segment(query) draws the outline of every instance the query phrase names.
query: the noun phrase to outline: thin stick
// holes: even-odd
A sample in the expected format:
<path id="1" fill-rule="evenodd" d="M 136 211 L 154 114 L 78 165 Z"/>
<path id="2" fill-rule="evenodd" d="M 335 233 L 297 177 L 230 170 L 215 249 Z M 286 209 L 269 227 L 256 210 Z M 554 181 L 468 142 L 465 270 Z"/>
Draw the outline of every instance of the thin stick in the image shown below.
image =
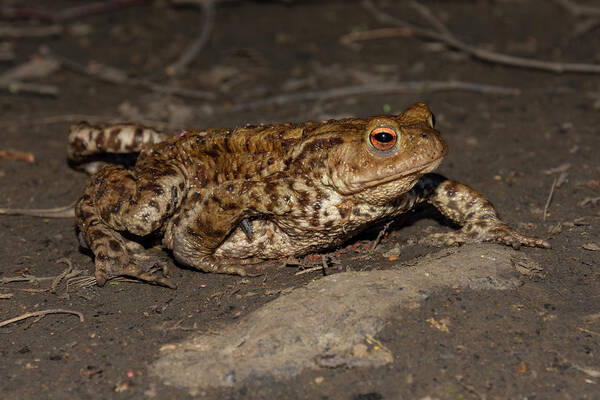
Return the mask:
<path id="1" fill-rule="evenodd" d="M 309 268 L 296 272 L 295 275 L 300 275 L 316 271 L 321 270 L 322 272 L 323 268 L 323 265 L 318 265 L 320 266 L 317 266 Z"/>
<path id="2" fill-rule="evenodd" d="M 50 25 L 48 26 L 17 27 L 15 26 L 0 26 L 0 38 L 8 38 L 12 39 L 21 38 L 25 38 L 44 37 L 60 35 L 64 28 L 60 25 Z"/>
<path id="3" fill-rule="evenodd" d="M 146 0 L 110 0 L 102 2 L 96 2 L 64 9 L 59 11 L 48 11 L 43 9 L 27 7 L 4 7 L 0 8 L 0 16 L 7 18 L 20 18 L 35 19 L 54 22 L 66 21 L 91 15 L 119 10 L 124 8 L 143 3 Z"/>
<path id="4" fill-rule="evenodd" d="M 553 197 L 554 190 L 556 186 L 557 180 L 557 178 L 554 178 L 552 186 L 549 194 L 544 207 L 543 214 L 543 221 L 545 221 L 548 208 L 549 207 Z"/>
<path id="5" fill-rule="evenodd" d="M 59 94 L 59 90 L 56 86 L 22 82 L 14 81 L 16 82 L 4 83 L 0 83 L 0 90 L 12 94 L 30 94 L 42 96 L 55 97 Z"/>
<path id="6" fill-rule="evenodd" d="M 20 215 L 40 217 L 49 218 L 75 218 L 75 213 L 74 209 L 76 201 L 68 205 L 60 207 L 44 209 L 18 209 L 0 208 L 0 215 Z"/>
<path id="7" fill-rule="evenodd" d="M 96 71 L 92 71 L 76 62 L 61 56 L 54 54 L 45 54 L 48 56 L 60 62 L 63 67 L 77 73 L 106 82 L 119 85 L 124 85 L 142 88 L 158 93 L 177 96 L 185 98 L 189 98 L 207 100 L 212 100 L 216 97 L 214 93 L 205 91 L 189 89 L 166 85 L 162 85 L 152 82 L 135 78 L 128 78 L 124 72 L 120 71 L 112 67 L 105 68 L 118 73 L 107 73 L 101 70 Z"/>
<path id="8" fill-rule="evenodd" d="M 31 275 L 23 275 L 25 276 L 0 278 L 0 284 L 5 284 L 15 282 L 28 282 L 35 281 L 33 282 L 52 280 L 56 279 L 56 276 L 42 277 L 38 277 Z"/>
<path id="9" fill-rule="evenodd" d="M 71 314 L 76 315 L 80 318 L 80 322 L 84 322 L 84 317 L 81 312 L 64 309 L 50 309 L 46 310 L 32 312 L 28 312 L 19 316 L 0 322 L 0 328 L 16 322 L 29 318 L 34 317 L 45 316 L 49 314 Z"/>
<path id="10" fill-rule="evenodd" d="M 236 111 L 244 111 L 272 105 L 282 105 L 297 102 L 313 100 L 323 100 L 341 97 L 349 97 L 357 95 L 370 94 L 424 93 L 424 92 L 447 91 L 469 91 L 486 94 L 505 95 L 515 96 L 521 94 L 520 89 L 489 85 L 458 81 L 407 81 L 405 82 L 379 82 L 321 90 L 289 94 L 279 95 L 246 103 L 239 103 L 232 106 L 231 110 Z"/>
<path id="11" fill-rule="evenodd" d="M 9 299 L 13 297 L 14 295 L 14 293 L 1 293 L 0 295 L 0 299 Z"/>
<path id="12" fill-rule="evenodd" d="M 554 2 L 566 9 L 570 13 L 577 17 L 587 17 L 600 16 L 600 8 L 578 4 L 570 0 L 554 0 Z"/>
<path id="13" fill-rule="evenodd" d="M 205 0 L 201 2 L 201 6 L 203 14 L 203 20 L 201 32 L 198 36 L 176 62 L 167 67 L 166 71 L 168 75 L 173 76 L 179 75 L 185 71 L 190 63 L 194 60 L 202 49 L 207 43 L 214 24 L 214 11 L 215 9 L 213 0 Z"/>
<path id="14" fill-rule="evenodd" d="M 433 40 L 441 42 L 452 48 L 459 50 L 478 59 L 498 64 L 522 68 L 534 69 L 559 73 L 573 72 L 574 73 L 587 73 L 600 74 L 600 65 L 594 64 L 572 63 L 552 62 L 513 56 L 490 51 L 474 47 L 459 39 L 446 29 L 447 33 L 421 28 L 403 20 L 394 17 L 387 14 L 376 8 L 371 0 L 365 0 L 362 4 L 365 9 L 377 20 L 383 23 L 388 23 L 403 28 L 403 34 L 406 35 L 407 30 L 414 36 Z M 360 40 L 360 34 L 353 35 L 353 41 Z M 422 4 L 417 9 L 421 9 L 426 6 Z"/>
<path id="15" fill-rule="evenodd" d="M 378 235 L 374 241 L 372 246 L 371 251 L 374 251 L 380 242 L 384 234 L 392 223 L 394 221 L 391 221 L 387 222 L 378 234 Z"/>
<path id="16" fill-rule="evenodd" d="M 107 116 L 102 116 L 86 114 L 65 114 L 63 115 L 59 115 L 43 117 L 38 119 L 27 118 L 23 118 L 15 120 L 0 120 L 0 127 L 16 125 L 48 125 L 62 123 L 69 123 L 85 121 L 93 124 L 96 123 L 122 123 L 124 119 Z M 184 128 L 169 125 L 168 122 L 148 119 L 142 119 L 135 122 L 142 125 L 157 127 Z"/>

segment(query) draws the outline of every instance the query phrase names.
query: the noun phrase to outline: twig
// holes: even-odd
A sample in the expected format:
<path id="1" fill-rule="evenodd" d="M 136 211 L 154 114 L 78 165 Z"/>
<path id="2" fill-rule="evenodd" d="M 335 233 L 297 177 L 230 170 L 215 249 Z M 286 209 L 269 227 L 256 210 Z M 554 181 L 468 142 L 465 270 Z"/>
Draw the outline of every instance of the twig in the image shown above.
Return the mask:
<path id="1" fill-rule="evenodd" d="M 544 207 L 543 214 L 543 221 L 545 221 L 548 208 L 552 200 L 555 187 L 556 187 L 557 179 L 558 178 L 554 178 L 552 186 L 549 194 Z"/>
<path id="2" fill-rule="evenodd" d="M 63 257 L 59 259 L 55 262 L 60 263 L 65 263 L 67 266 L 67 268 L 53 280 L 50 290 L 51 293 L 56 293 L 58 286 L 63 279 L 69 274 L 70 274 L 73 269 L 73 267 L 72 262 L 68 259 Z"/>
<path id="3" fill-rule="evenodd" d="M 394 221 L 391 221 L 387 222 L 378 234 L 376 238 L 373 242 L 372 246 L 371 251 L 374 251 L 380 242 L 384 234 L 392 223 Z"/>
<path id="4" fill-rule="evenodd" d="M 56 279 L 56 276 L 42 277 L 38 277 L 31 275 L 23 275 L 25 276 L 0 278 L 0 284 L 6 284 L 16 282 L 36 282 Z"/>
<path id="5" fill-rule="evenodd" d="M 366 94 L 417 93 L 441 91 L 471 91 L 485 94 L 506 95 L 514 96 L 521 94 L 520 89 L 489 85 L 458 81 L 407 81 L 403 82 L 379 82 L 366 84 L 290 94 L 279 95 L 250 102 L 234 104 L 230 110 L 237 111 L 249 110 L 272 105 L 282 105 L 290 103 L 312 100 L 322 100 L 340 97 L 347 97 Z"/>
<path id="6" fill-rule="evenodd" d="M 35 158 L 33 154 L 29 152 L 25 152 L 16 150 L 8 150 L 0 149 L 0 159 L 15 161 L 24 161 L 30 163 L 35 162 Z"/>
<path id="7" fill-rule="evenodd" d="M 317 266 L 309 268 L 296 272 L 295 275 L 300 275 L 308 273 L 315 271 L 322 270 L 324 266 L 320 265 L 318 266 Z"/>
<path id="8" fill-rule="evenodd" d="M 365 0 L 362 4 L 365 9 L 377 20 L 382 23 L 388 23 L 403 28 L 402 33 L 405 37 L 408 31 L 413 36 L 420 37 L 441 42 L 452 48 L 459 50 L 478 59 L 498 64 L 522 68 L 534 69 L 559 73 L 573 72 L 576 73 L 587 73 L 600 74 L 600 65 L 594 64 L 572 63 L 552 62 L 513 56 L 485 50 L 470 45 L 459 39 L 455 36 L 445 29 L 446 33 L 422 28 L 387 14 L 376 8 L 371 0 Z M 360 34 L 354 34 L 352 41 L 361 40 Z M 416 10 L 423 10 L 424 5 L 421 4 Z M 427 14 L 421 14 L 428 20 Z M 430 11 L 428 15 L 433 15 Z"/>
<path id="9" fill-rule="evenodd" d="M 13 297 L 14 295 L 14 293 L 1 293 L 0 295 L 0 299 L 9 299 Z"/>
<path id="10" fill-rule="evenodd" d="M 143 3 L 146 0 L 109 0 L 107 1 L 90 3 L 65 9 L 58 11 L 50 11 L 38 8 L 24 7 L 4 7 L 0 8 L 0 16 L 7 18 L 19 18 L 34 19 L 55 22 L 65 21 L 79 18 L 91 15 L 119 10 L 124 8 Z"/>
<path id="11" fill-rule="evenodd" d="M 11 94 L 31 94 L 43 96 L 56 97 L 59 93 L 59 89 L 55 86 L 30 83 L 18 82 L 12 82 L 10 83 L 0 83 L 0 90 L 7 92 Z"/>
<path id="12" fill-rule="evenodd" d="M 185 71 L 190 63 L 194 60 L 202 49 L 207 43 L 214 24 L 214 10 L 215 8 L 213 0 L 205 0 L 201 2 L 201 6 L 203 14 L 203 20 L 201 32 L 198 36 L 176 62 L 166 68 L 167 75 L 174 76 L 179 75 Z"/>
<path id="13" fill-rule="evenodd" d="M 38 119 L 24 118 L 13 120 L 0 120 L 0 127 L 19 125 L 29 125 L 33 126 L 38 125 L 47 125 L 63 123 L 75 123 L 83 121 L 86 121 L 92 124 L 99 123 L 123 123 L 123 118 L 85 114 L 65 114 L 63 115 L 59 115 L 43 117 Z M 168 122 L 155 120 L 145 119 L 140 120 L 136 119 L 136 123 L 147 126 L 159 127 L 184 128 L 168 124 Z"/>
<path id="14" fill-rule="evenodd" d="M 600 333 L 589 330 L 588 329 L 579 327 L 578 330 L 582 331 L 583 332 L 587 333 L 591 335 L 600 336 Z"/>
<path id="15" fill-rule="evenodd" d="M 565 9 L 570 13 L 576 17 L 582 17 L 600 16 L 600 8 L 578 4 L 570 0 L 554 0 L 554 2 L 561 6 Z"/>
<path id="16" fill-rule="evenodd" d="M 75 217 L 75 213 L 74 208 L 76 201 L 68 205 L 60 207 L 44 209 L 16 209 L 0 208 L 0 215 L 20 215 L 40 217 L 47 218 L 71 218 Z"/>
<path id="17" fill-rule="evenodd" d="M 61 56 L 54 54 L 50 54 L 49 51 L 46 55 L 60 62 L 63 67 L 77 73 L 106 82 L 119 85 L 124 85 L 142 88 L 158 93 L 177 96 L 185 98 L 189 98 L 207 100 L 212 100 L 216 97 L 214 93 L 206 91 L 196 90 L 158 84 L 146 80 L 134 78 L 129 78 L 124 72 L 112 67 L 102 66 L 96 65 L 96 68 L 88 68 L 83 66 L 76 62 Z"/>
<path id="18" fill-rule="evenodd" d="M 81 312 L 64 309 L 50 309 L 46 310 L 32 312 L 28 312 L 16 317 L 0 322 L 0 327 L 3 327 L 15 322 L 17 322 L 29 318 L 34 317 L 45 316 L 49 314 L 71 314 L 76 315 L 80 318 L 80 322 L 84 322 L 84 317 Z"/>
<path id="19" fill-rule="evenodd" d="M 0 26 L 0 38 L 8 38 L 12 39 L 21 38 L 32 38 L 52 36 L 60 35 L 63 31 L 63 27 L 60 25 L 50 25 L 48 26 L 29 26 L 25 27 L 9 26 Z"/>

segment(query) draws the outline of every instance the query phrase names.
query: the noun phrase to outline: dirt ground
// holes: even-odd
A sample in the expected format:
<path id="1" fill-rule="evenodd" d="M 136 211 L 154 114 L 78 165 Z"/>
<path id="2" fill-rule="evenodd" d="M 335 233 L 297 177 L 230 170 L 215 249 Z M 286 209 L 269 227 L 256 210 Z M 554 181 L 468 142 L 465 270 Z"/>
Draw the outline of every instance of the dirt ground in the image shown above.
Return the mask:
<path id="1" fill-rule="evenodd" d="M 198 7 L 182 7 L 163 0 L 140 2 L 136 6 L 52 22 L 6 16 L 5 6 L 50 7 L 48 1 L 2 1 L 3 24 L 31 30 L 56 24 L 63 28 L 57 35 L 22 38 L 0 36 L 0 74 L 31 59 L 43 60 L 47 51 L 85 66 L 92 62 L 118 68 L 119 85 L 77 72 L 65 62 L 58 69 L 49 67 L 31 83 L 57 87 L 58 96 L 0 92 L 0 148 L 33 153 L 36 162 L 0 159 L 0 207 L 41 208 L 68 204 L 79 197 L 89 177 L 68 167 L 65 146 L 69 125 L 80 120 L 141 122 L 174 130 L 184 127 L 231 127 L 247 123 L 314 120 L 395 112 L 419 100 L 429 104 L 450 150 L 439 171 L 486 194 L 507 222 L 527 233 L 550 239 L 553 249 L 521 249 L 545 271 L 513 291 L 442 289 L 424 299 L 421 306 L 389 320 L 376 338 L 394 355 L 393 363 L 378 368 L 332 368 L 306 372 L 289 381 L 266 378 L 239 382 L 234 387 L 204 392 L 203 398 L 258 399 L 585 399 L 600 398 L 600 77 L 596 74 L 548 72 L 478 60 L 430 41 L 405 35 L 346 43 L 340 39 L 348 34 L 393 26 L 377 21 L 358 1 L 218 2 L 210 19 L 214 24 L 207 43 L 182 75 L 171 77 L 165 73 L 199 35 L 204 16 Z M 299 268 L 270 264 L 259 279 L 212 275 L 170 265 L 178 290 L 118 281 L 101 288 L 60 284 L 55 294 L 47 290 L 53 280 L 0 283 L 0 322 L 35 310 L 64 309 L 82 312 L 84 323 L 76 315 L 52 314 L 0 327 L 0 399 L 74 398 L 79 399 L 131 398 L 190 399 L 188 392 L 163 384 L 148 371 L 161 347 L 199 333 L 217 332 L 278 297 L 281 292 L 322 278 L 321 270 L 298 275 Z M 453 1 L 422 1 L 461 40 L 487 50 L 538 60 L 600 64 L 600 26 L 591 11 L 577 16 L 555 2 L 541 0 Z M 77 268 L 92 273 L 92 259 L 79 248 L 72 220 L 6 216 L 0 217 L 0 279 L 19 276 L 56 277 L 67 267 L 56 260 L 65 257 Z M 440 250 L 418 242 L 429 234 L 451 229 L 424 211 L 397 220 L 375 251 L 368 250 L 381 225 L 336 252 L 340 263 L 328 268 L 329 273 L 398 267 L 404 261 Z M 454 80 L 519 89 L 520 94 L 505 95 L 456 90 L 403 93 L 365 93 L 243 108 L 238 106 L 278 95 L 389 82 Z M 383 12 L 431 29 L 425 17 L 404 0 L 375 2 Z M 196 91 L 181 97 L 127 84 L 134 78 Z M 52 2 L 54 10 L 68 9 L 82 2 L 61 0 Z M 398 246 L 402 250 L 396 261 L 386 253 Z M 322 263 L 313 257 L 304 261 L 308 267 Z M 600 8 L 598 2 L 581 3 Z M 447 331 L 434 322 L 444 321 Z M 206 92 L 215 98 L 199 98 Z"/>

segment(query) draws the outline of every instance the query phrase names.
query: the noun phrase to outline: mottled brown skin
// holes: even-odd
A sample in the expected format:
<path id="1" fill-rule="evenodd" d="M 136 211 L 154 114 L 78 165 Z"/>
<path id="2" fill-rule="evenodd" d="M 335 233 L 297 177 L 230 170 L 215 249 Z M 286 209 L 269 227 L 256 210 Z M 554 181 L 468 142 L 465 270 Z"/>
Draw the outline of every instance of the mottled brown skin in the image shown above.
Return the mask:
<path id="1" fill-rule="evenodd" d="M 492 241 L 513 246 L 550 247 L 547 242 L 520 234 L 501 221 L 491 203 L 475 190 L 431 172 L 436 169 L 447 151 L 446 145 L 433 126 L 433 116 L 425 104 L 418 102 L 400 115 L 264 126 L 248 126 L 231 130 L 186 131 L 155 144 L 150 143 L 164 138 L 157 132 L 136 140 L 136 128 L 127 125 L 99 128 L 93 136 L 88 125 L 75 126 L 71 135 L 70 155 L 80 161 L 97 149 L 107 152 L 141 152 L 132 170 L 113 165 L 105 166 L 93 177 L 76 207 L 77 223 L 82 241 L 95 254 L 96 278 L 99 285 L 116 276 L 128 276 L 171 287 L 164 261 L 150 255 L 131 238 L 159 237 L 178 262 L 204 271 L 245 275 L 244 264 L 286 256 L 300 256 L 336 246 L 373 223 L 401 214 L 420 202 L 427 201 L 463 228 L 440 237 L 444 242 Z"/>

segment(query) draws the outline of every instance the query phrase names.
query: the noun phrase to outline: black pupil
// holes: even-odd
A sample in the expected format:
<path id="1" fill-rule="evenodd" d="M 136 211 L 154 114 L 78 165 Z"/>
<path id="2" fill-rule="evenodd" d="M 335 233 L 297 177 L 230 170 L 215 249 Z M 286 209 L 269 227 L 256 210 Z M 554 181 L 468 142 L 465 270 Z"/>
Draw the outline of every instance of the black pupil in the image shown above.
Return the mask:
<path id="1" fill-rule="evenodd" d="M 380 132 L 379 132 L 374 135 L 375 140 L 381 143 L 388 143 L 394 140 L 394 135 L 384 131 Z"/>

